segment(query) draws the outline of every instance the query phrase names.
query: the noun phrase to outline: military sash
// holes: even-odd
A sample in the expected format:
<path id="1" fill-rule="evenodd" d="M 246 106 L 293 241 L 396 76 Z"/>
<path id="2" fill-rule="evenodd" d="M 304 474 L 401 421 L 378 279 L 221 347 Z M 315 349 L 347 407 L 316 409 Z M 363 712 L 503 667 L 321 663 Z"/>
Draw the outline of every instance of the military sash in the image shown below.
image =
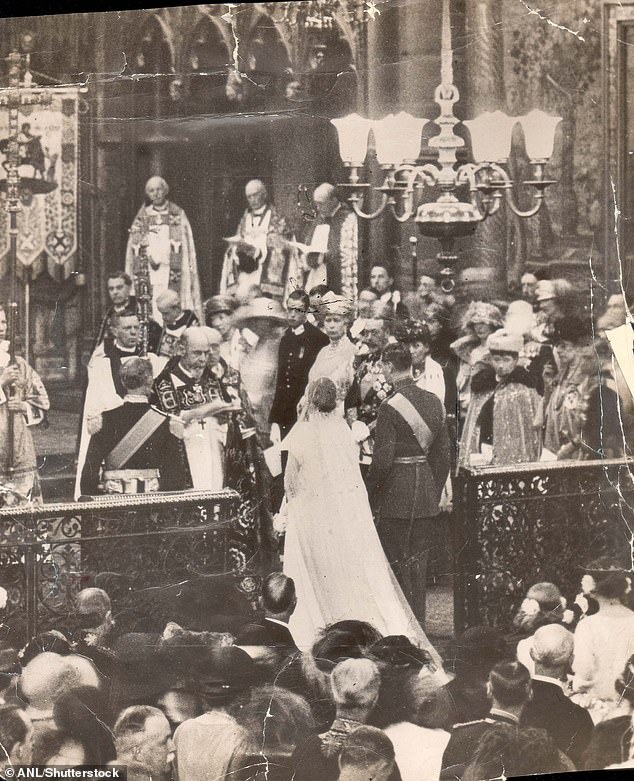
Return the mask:
<path id="1" fill-rule="evenodd" d="M 135 424 L 105 458 L 105 469 L 109 471 L 122 469 L 125 465 L 158 429 L 166 419 L 165 415 L 151 407 Z"/>
<path id="2" fill-rule="evenodd" d="M 410 401 L 402 393 L 397 393 L 385 402 L 387 404 L 399 414 L 402 419 L 406 422 L 424 453 L 427 454 L 429 448 L 433 442 L 435 437 L 431 430 L 423 418 Z"/>

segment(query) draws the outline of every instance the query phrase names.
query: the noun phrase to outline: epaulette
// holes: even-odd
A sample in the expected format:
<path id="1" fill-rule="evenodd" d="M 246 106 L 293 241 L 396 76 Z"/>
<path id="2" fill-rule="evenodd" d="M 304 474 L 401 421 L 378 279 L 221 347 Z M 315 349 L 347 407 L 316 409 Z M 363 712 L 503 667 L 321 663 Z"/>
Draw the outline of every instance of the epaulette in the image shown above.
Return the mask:
<path id="1" fill-rule="evenodd" d="M 481 723 L 492 724 L 497 723 L 492 719 L 486 717 L 482 719 L 473 720 L 468 722 L 454 724 L 452 729 L 455 730 L 462 727 L 466 727 Z"/>

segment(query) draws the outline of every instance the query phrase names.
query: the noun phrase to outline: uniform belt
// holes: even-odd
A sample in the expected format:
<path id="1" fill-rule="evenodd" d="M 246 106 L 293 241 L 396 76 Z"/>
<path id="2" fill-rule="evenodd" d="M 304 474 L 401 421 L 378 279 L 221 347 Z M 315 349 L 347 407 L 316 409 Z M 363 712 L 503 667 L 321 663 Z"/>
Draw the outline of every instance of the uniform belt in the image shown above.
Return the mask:
<path id="1" fill-rule="evenodd" d="M 119 480 L 129 480 L 133 479 L 142 480 L 147 480 L 159 477 L 159 470 L 155 468 L 153 469 L 128 469 L 106 470 L 104 472 L 104 479 Z"/>
<path id="2" fill-rule="evenodd" d="M 393 463 L 396 464 L 418 464 L 427 463 L 427 455 L 417 455 L 415 456 L 409 456 L 395 457 Z"/>
<path id="3" fill-rule="evenodd" d="M 105 493 L 110 494 L 130 494 L 151 493 L 159 490 L 160 486 L 158 469 L 119 469 L 117 470 L 104 470 L 103 479 L 103 488 Z"/>

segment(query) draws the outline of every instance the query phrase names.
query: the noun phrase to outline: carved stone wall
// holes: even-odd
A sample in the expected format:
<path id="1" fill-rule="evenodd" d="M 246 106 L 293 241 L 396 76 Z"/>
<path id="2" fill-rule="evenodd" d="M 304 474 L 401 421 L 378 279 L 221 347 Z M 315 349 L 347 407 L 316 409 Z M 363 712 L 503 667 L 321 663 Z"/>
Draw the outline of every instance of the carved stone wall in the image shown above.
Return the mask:
<path id="1" fill-rule="evenodd" d="M 603 264 L 598 256 L 602 233 L 601 214 L 605 196 L 602 179 L 601 28 L 601 2 L 597 0 L 560 0 L 549 5 L 547 11 L 530 13 L 525 5 L 503 3 L 502 25 L 505 51 L 504 74 L 508 114 L 519 115 L 536 108 L 564 118 L 558 130 L 553 157 L 548 168 L 548 176 L 558 181 L 547 192 L 545 210 L 535 217 L 517 222 L 514 265 L 518 273 L 524 265 L 550 266 L 552 276 L 581 274 L 586 285 L 590 279 L 589 263 L 592 258 L 596 275 L 604 279 Z M 524 177 L 528 172 L 527 160 L 519 159 L 515 173 Z"/>

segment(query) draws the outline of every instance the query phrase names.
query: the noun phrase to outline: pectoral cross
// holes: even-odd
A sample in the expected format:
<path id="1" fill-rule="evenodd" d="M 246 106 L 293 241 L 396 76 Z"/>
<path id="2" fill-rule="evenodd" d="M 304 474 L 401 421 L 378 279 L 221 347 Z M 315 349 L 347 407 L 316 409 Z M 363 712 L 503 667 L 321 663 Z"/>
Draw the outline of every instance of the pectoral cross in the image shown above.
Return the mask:
<path id="1" fill-rule="evenodd" d="M 202 418 L 198 421 L 200 426 L 203 430 L 206 428 L 206 420 L 203 418 Z"/>

